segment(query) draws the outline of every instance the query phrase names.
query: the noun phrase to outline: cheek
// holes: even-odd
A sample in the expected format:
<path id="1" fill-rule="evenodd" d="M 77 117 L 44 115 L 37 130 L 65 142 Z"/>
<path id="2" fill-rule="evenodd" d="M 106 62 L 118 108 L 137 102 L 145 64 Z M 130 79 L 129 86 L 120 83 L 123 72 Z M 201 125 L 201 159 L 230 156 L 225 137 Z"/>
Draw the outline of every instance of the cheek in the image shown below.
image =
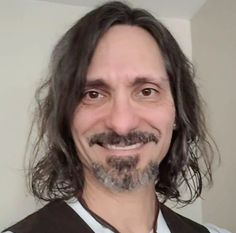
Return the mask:
<path id="1" fill-rule="evenodd" d="M 87 139 L 89 135 L 88 134 L 89 130 L 93 120 L 93 117 L 83 113 L 86 113 L 83 111 L 79 111 L 77 110 L 74 115 L 74 118 L 71 127 L 72 136 L 80 159 L 83 164 L 87 164 L 89 163 L 89 159 L 87 155 L 86 156 L 89 147 Z"/>
<path id="2" fill-rule="evenodd" d="M 78 136 L 82 136 L 88 132 L 93 128 L 97 121 L 97 119 L 96 114 L 95 114 L 91 111 L 86 110 L 85 108 L 81 107 L 82 108 L 78 108 L 75 112 L 73 121 L 72 126 L 72 132 L 74 135 L 75 133 L 78 138 Z"/>
<path id="3" fill-rule="evenodd" d="M 153 126 L 153 127 L 158 129 L 164 132 L 160 132 L 162 133 L 171 133 L 173 129 L 173 127 L 175 120 L 175 109 L 173 105 L 165 105 L 167 106 L 163 106 L 155 107 L 155 106 L 151 109 L 147 109 L 144 111 L 142 111 L 143 118 Z"/>
<path id="4" fill-rule="evenodd" d="M 161 107 L 157 108 L 153 108 L 153 110 L 147 110 L 143 116 L 146 116 L 146 121 L 152 128 L 160 133 L 160 142 L 158 145 L 160 152 L 160 159 L 162 160 L 169 148 L 172 137 L 174 127 L 175 119 L 175 109 L 173 104 L 168 104 L 170 105 L 164 105 Z"/>

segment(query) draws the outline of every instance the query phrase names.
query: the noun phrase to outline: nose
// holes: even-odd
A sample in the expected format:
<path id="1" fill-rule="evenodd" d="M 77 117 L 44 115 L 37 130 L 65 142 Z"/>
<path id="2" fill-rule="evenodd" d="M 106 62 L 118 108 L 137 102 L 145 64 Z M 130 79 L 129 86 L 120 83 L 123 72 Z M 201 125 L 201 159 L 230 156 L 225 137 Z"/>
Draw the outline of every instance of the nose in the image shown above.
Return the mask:
<path id="1" fill-rule="evenodd" d="M 109 113 L 106 118 L 106 125 L 108 129 L 115 132 L 119 135 L 126 135 L 130 132 L 134 130 L 138 127 L 140 119 L 139 117 L 137 108 L 131 103 L 130 102 L 128 98 L 122 97 L 121 98 L 114 100 L 109 111 Z"/>

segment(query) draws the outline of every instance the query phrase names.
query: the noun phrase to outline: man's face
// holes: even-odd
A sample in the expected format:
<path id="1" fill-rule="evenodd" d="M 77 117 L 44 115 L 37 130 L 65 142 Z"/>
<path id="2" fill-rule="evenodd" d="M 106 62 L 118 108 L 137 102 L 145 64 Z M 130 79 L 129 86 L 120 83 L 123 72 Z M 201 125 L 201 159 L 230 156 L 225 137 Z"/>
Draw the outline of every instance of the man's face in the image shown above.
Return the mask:
<path id="1" fill-rule="evenodd" d="M 79 157 L 84 166 L 85 184 L 90 179 L 103 184 L 110 189 L 119 191 L 128 190 L 132 190 L 140 186 L 154 181 L 158 172 L 158 165 L 167 153 L 170 144 L 175 118 L 175 109 L 168 78 L 161 53 L 155 41 L 149 33 L 139 27 L 124 25 L 118 25 L 112 27 L 101 39 L 96 49 L 87 73 L 87 84 L 85 90 L 84 97 L 76 109 L 71 126 L 72 133 Z"/>

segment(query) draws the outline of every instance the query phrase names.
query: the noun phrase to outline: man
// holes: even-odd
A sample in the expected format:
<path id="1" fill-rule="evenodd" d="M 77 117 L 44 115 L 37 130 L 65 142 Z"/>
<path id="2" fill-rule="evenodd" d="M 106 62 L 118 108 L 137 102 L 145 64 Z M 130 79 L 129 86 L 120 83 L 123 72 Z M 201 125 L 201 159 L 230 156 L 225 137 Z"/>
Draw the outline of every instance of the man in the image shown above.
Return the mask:
<path id="1" fill-rule="evenodd" d="M 197 89 L 193 81 L 193 74 L 191 65 L 168 30 L 150 14 L 144 10 L 132 9 L 120 2 L 109 2 L 90 12 L 81 19 L 64 35 L 55 48 L 52 58 L 52 69 L 48 80 L 37 91 L 38 109 L 37 117 L 39 133 L 33 152 L 36 161 L 32 169 L 31 182 L 33 194 L 40 199 L 50 201 L 47 206 L 6 230 L 16 233 L 61 232 L 99 232 L 146 233 L 153 232 L 200 233 L 221 231 L 207 228 L 181 216 L 176 214 L 162 204 L 167 200 L 174 200 L 180 203 L 189 204 L 201 195 L 203 176 L 211 183 L 211 145 L 207 140 L 206 130 Z M 179 189 L 184 183 L 190 193 L 189 200 L 183 200 Z"/>

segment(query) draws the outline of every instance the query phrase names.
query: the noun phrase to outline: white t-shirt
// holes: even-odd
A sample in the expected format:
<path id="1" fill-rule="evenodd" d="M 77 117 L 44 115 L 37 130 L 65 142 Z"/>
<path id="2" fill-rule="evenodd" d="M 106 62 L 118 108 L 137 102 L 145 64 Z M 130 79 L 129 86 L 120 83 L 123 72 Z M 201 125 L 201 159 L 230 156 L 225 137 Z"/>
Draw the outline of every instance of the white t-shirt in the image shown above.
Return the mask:
<path id="1" fill-rule="evenodd" d="M 72 202 L 71 200 L 65 202 L 86 222 L 95 233 L 113 233 L 110 229 L 106 228 L 97 221 L 85 208 L 81 205 L 79 201 L 74 201 L 74 198 Z M 158 215 L 157 224 L 157 232 L 162 233 L 171 233 L 163 216 L 161 210 L 160 210 Z M 205 226 L 210 232 L 211 233 L 230 233 L 230 232 L 224 229 L 219 228 L 212 224 L 206 224 Z M 14 233 L 12 232 L 8 231 L 4 233 Z M 13 232 L 16 233 L 18 232 Z"/>
<path id="2" fill-rule="evenodd" d="M 106 228 L 97 221 L 96 220 L 80 203 L 79 201 L 73 202 L 67 201 L 67 204 L 84 220 L 90 227 L 94 232 L 99 233 L 113 233 L 110 229 Z M 160 209 L 158 216 L 157 222 L 157 226 L 156 228 L 158 233 L 171 233 L 163 216 L 161 211 Z M 232 233 L 224 229 L 219 228 L 212 224 L 208 224 L 205 226 L 210 232 L 211 233 Z"/>

